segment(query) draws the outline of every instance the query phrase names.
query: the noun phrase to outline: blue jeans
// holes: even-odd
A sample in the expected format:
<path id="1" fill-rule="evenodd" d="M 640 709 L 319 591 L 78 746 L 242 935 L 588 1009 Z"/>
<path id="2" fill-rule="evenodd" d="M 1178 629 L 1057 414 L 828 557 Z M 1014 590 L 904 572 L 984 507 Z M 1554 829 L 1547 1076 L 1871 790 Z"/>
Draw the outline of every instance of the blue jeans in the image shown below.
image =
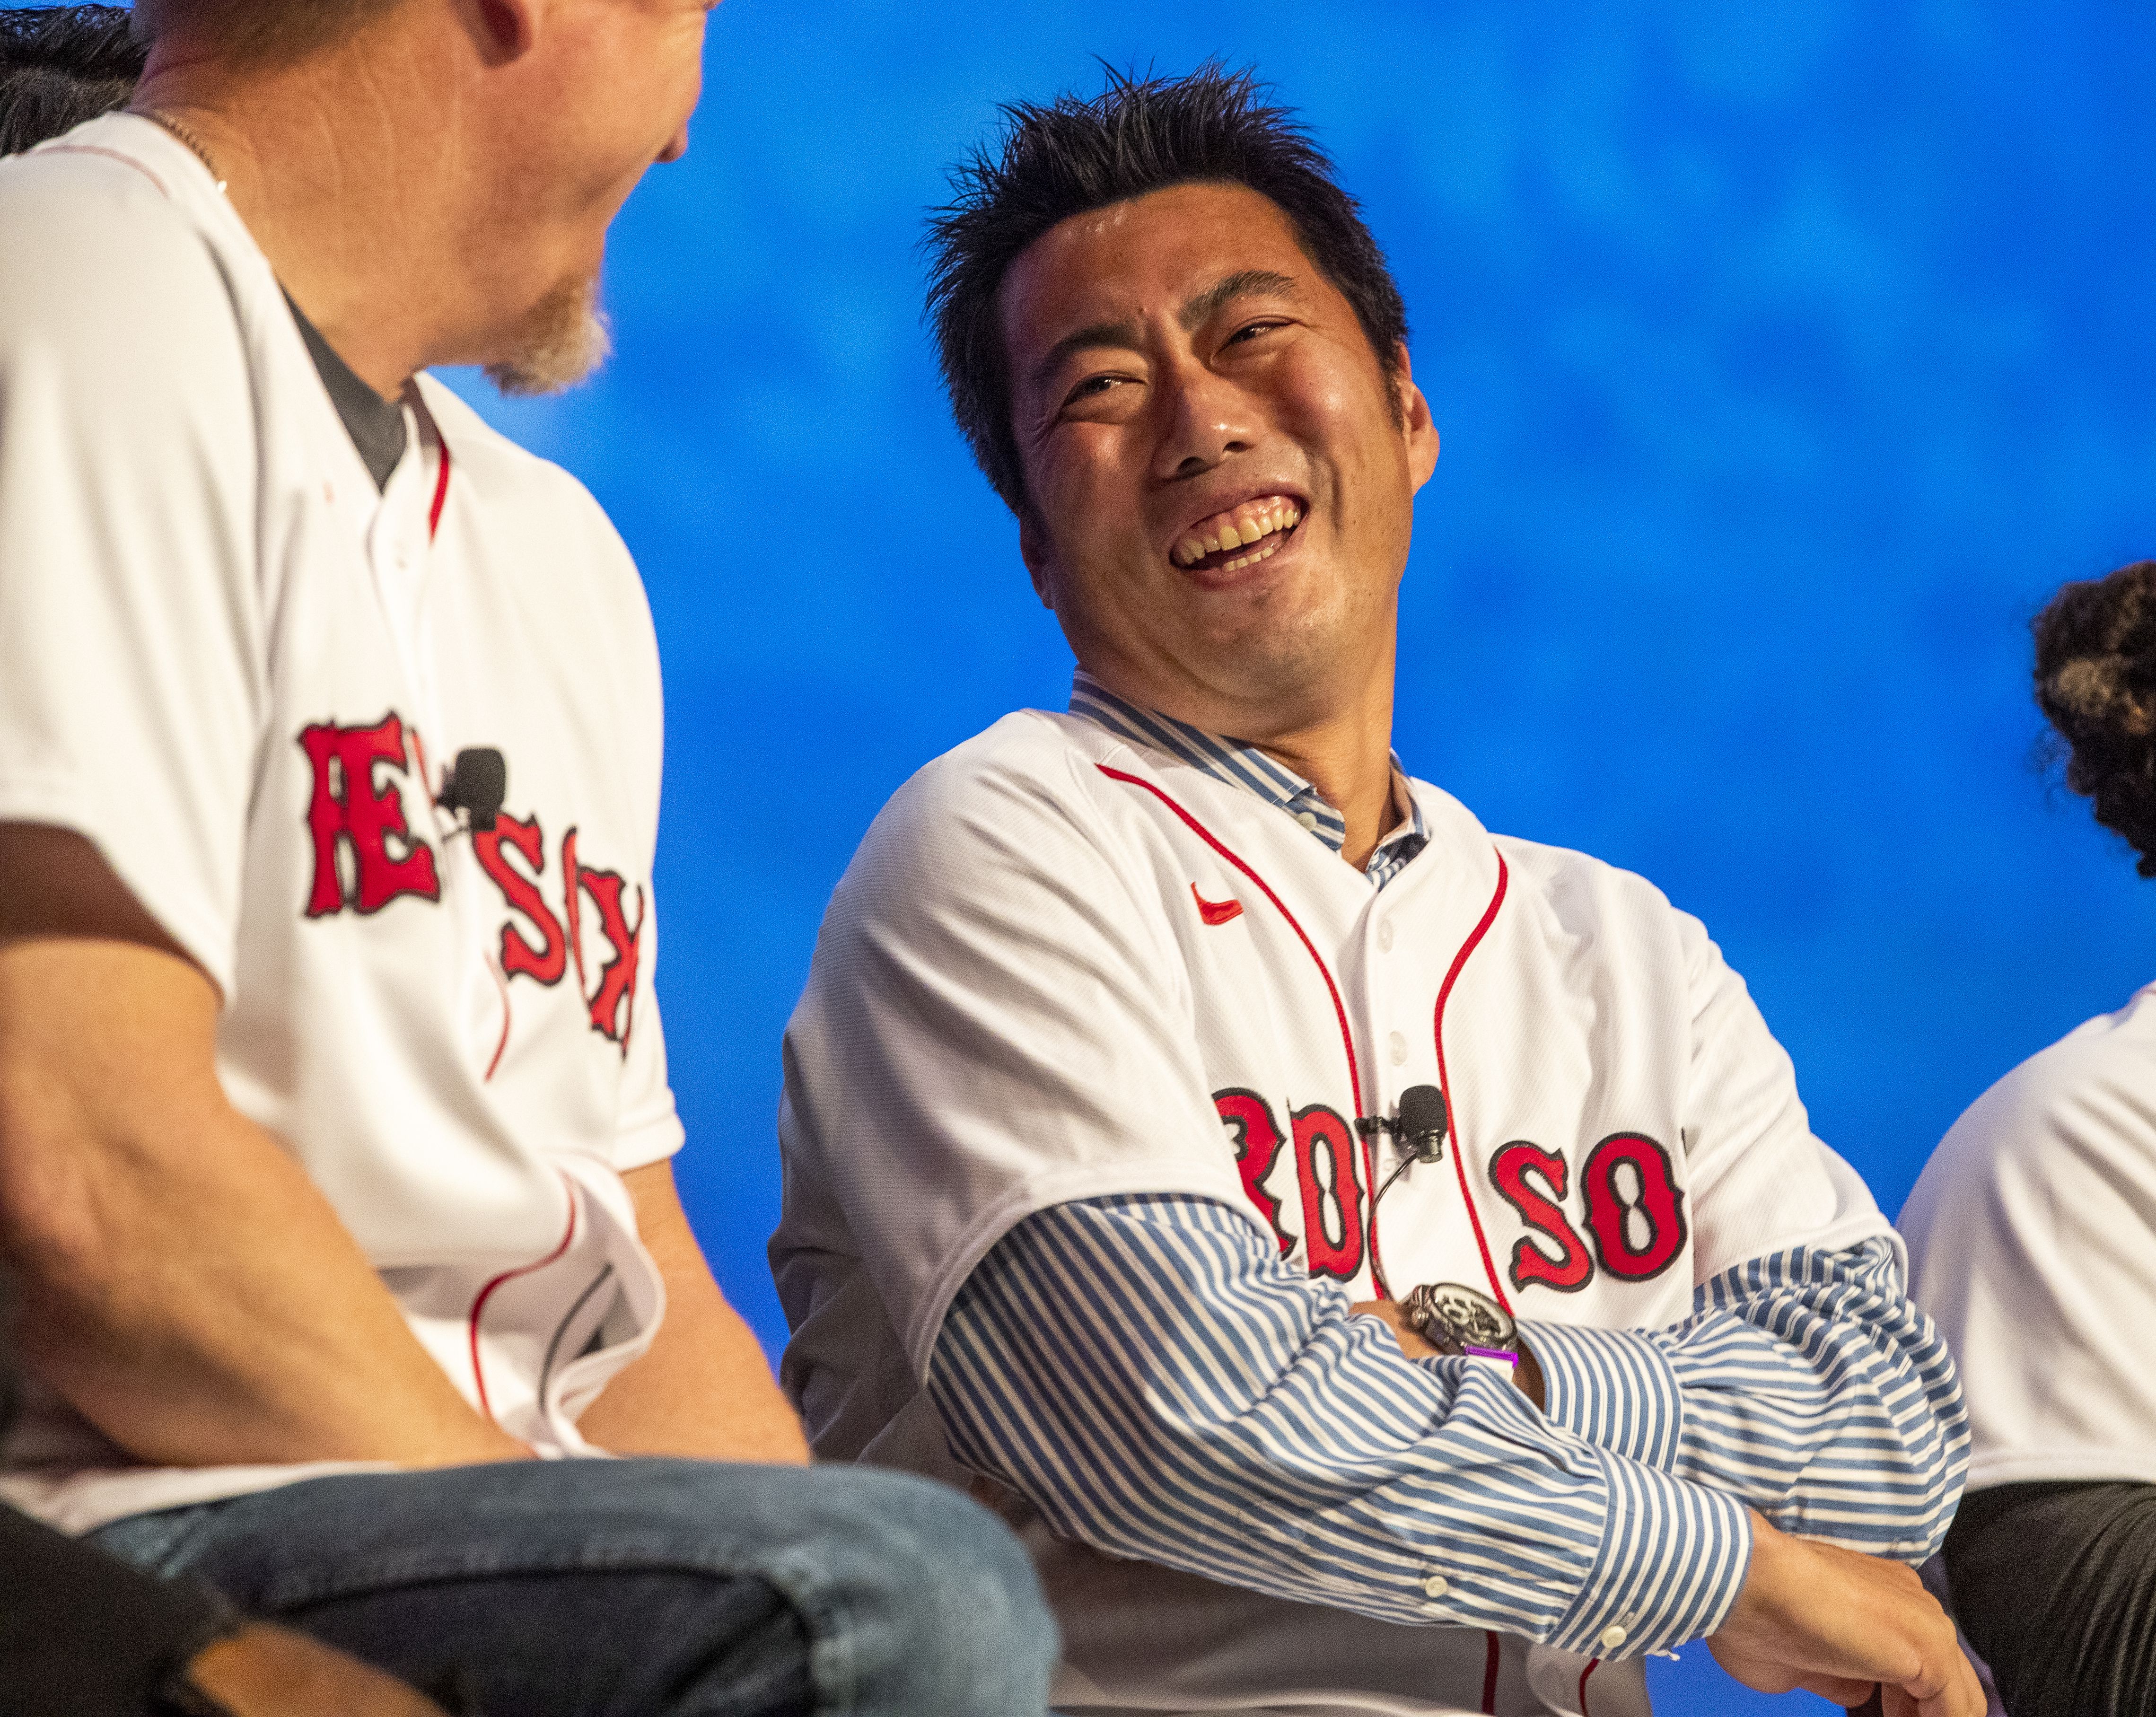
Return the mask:
<path id="1" fill-rule="evenodd" d="M 478 1711 L 492 1717 L 1031 1717 L 1044 1712 L 1057 1638 L 1026 1556 L 1000 1522 L 957 1492 L 905 1475 L 861 1468 L 798 1468 L 636 1458 L 522 1463 L 437 1471 L 328 1477 L 241 1498 L 131 1517 L 93 1535 L 104 1548 L 161 1574 L 193 1574 L 220 1589 L 246 1612 L 305 1632 L 424 1686 L 460 1673 Z"/>

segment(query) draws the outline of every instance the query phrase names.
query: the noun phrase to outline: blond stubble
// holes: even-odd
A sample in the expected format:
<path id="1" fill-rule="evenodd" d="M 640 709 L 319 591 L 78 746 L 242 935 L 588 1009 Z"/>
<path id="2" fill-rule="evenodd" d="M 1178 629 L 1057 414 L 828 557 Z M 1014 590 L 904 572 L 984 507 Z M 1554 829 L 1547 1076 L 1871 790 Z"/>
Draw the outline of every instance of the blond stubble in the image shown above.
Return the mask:
<path id="1" fill-rule="evenodd" d="M 518 332 L 510 355 L 485 366 L 484 372 L 503 393 L 516 397 L 538 397 L 558 393 L 578 383 L 597 369 L 611 351 L 610 326 L 599 303 L 597 278 L 562 281 L 538 301 Z"/>

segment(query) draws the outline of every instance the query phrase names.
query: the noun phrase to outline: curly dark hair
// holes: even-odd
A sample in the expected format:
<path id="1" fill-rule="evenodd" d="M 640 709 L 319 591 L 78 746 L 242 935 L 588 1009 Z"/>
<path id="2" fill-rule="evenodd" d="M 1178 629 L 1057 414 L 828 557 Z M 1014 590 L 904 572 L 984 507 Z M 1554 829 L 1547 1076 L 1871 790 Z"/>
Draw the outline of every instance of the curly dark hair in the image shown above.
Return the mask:
<path id="1" fill-rule="evenodd" d="M 1255 74 L 1209 63 L 1188 76 L 1171 79 L 1108 72 L 1106 89 L 1091 101 L 1066 94 L 1049 105 L 1007 104 L 1004 131 L 996 148 L 978 148 L 951 172 L 953 201 L 933 213 L 925 247 L 932 262 L 927 300 L 952 413 L 984 474 L 1014 512 L 1024 501 L 1021 463 L 1009 419 L 1009 386 L 997 298 L 1008 269 L 1037 239 L 1067 218 L 1194 181 L 1240 183 L 1268 197 L 1286 214 L 1305 254 L 1349 301 L 1384 372 L 1395 374 L 1408 330 L 1404 300 L 1356 201 L 1337 183 L 1332 161 L 1288 109 L 1265 105 Z"/>
<path id="2" fill-rule="evenodd" d="M 2138 870 L 2143 877 L 2156 877 L 2156 561 L 2141 561 L 2120 568 L 2102 579 L 2070 583 L 2062 587 L 2031 623 L 2035 647 L 2034 678 L 2036 700 L 2059 736 L 2054 751 L 2064 753 L 2066 786 L 2092 799 L 2097 821 L 2123 838 L 2138 853 Z"/>
<path id="3" fill-rule="evenodd" d="M 121 6 L 84 5 L 0 9 L 0 156 L 19 152 L 127 103 L 144 68 L 146 51 L 131 33 L 131 13 Z"/>

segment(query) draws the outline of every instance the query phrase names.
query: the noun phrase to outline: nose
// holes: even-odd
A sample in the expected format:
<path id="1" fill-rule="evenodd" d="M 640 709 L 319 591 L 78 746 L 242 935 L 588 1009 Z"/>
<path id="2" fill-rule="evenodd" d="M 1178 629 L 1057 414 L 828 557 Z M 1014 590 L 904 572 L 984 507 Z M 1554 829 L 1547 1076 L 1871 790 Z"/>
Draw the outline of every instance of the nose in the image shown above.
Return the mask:
<path id="1" fill-rule="evenodd" d="M 1156 400 L 1164 418 L 1154 462 L 1154 475 L 1162 480 L 1199 475 L 1236 453 L 1250 450 L 1258 438 L 1252 400 L 1245 391 L 1194 359 L 1185 359 L 1157 387 Z"/>

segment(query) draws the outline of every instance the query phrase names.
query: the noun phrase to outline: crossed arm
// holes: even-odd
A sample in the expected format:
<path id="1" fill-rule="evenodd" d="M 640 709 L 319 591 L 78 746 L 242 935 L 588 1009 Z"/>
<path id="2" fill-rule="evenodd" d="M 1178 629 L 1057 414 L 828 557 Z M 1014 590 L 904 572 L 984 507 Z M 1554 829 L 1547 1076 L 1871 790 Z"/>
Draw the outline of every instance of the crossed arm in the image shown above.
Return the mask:
<path id="1" fill-rule="evenodd" d="M 1680 1331 L 1616 1337 L 1597 1356 L 1584 1338 L 1543 1355 L 1558 1423 L 1494 1372 L 1459 1361 L 1411 1359 L 1374 1319 L 1355 1317 L 1338 1289 L 1299 1275 L 1239 1213 L 1209 1199 L 1121 1197 L 1059 1207 L 1027 1218 L 991 1252 L 954 1302 L 932 1364 L 929 1384 L 960 1460 L 1024 1494 L 1061 1535 L 1285 1597 L 1351 1607 L 1383 1619 L 1488 1627 L 1582 1652 L 1628 1656 L 1705 1634 L 1732 1673 L 1768 1691 L 1801 1686 L 1854 1705 L 1886 1682 L 1889 1711 L 1978 1712 L 1982 1702 L 1945 1620 L 1908 1568 L 1775 1529 L 1768 1514 L 1806 1529 L 1821 1496 L 1871 1489 L 1860 1475 L 1816 1476 L 1846 1457 L 1843 1427 L 1892 1421 L 1863 1463 L 1908 1493 L 1840 1535 L 1920 1557 L 1937 1538 L 1959 1467 L 1936 1421 L 1953 1391 L 1928 1325 L 1866 1333 L 1851 1310 L 1881 1298 L 1861 1258 L 1803 1294 L 1813 1324 L 1842 1325 L 1830 1340 L 1773 1291 L 1758 1297 L 1758 1316 L 1798 1337 L 1791 1344 L 1711 1302 Z M 1716 1382 L 1761 1389 L 1763 1376 L 1782 1392 L 1770 1436 L 1734 1435 Z M 1691 1367 L 1693 1387 L 1639 1396 L 1620 1413 L 1592 1379 L 1655 1366 L 1665 1382 Z"/>
<path id="2" fill-rule="evenodd" d="M 334 1211 L 275 1138 L 239 1114 L 225 1098 L 213 1066 L 218 996 L 80 836 L 41 826 L 0 823 L 0 1256 L 17 1292 L 20 1349 L 29 1368 L 120 1447 L 147 1463 L 186 1465 L 343 1460 L 434 1467 L 524 1458 L 527 1450 L 470 1407 L 413 1336 L 386 1286 Z M 681 1212 L 668 1164 L 628 1177 L 644 1233 L 665 1279 L 670 1308 L 657 1342 L 586 1414 L 586 1434 L 618 1450 L 767 1461 L 807 1458 L 798 1429 L 745 1325 L 723 1302 Z"/>

